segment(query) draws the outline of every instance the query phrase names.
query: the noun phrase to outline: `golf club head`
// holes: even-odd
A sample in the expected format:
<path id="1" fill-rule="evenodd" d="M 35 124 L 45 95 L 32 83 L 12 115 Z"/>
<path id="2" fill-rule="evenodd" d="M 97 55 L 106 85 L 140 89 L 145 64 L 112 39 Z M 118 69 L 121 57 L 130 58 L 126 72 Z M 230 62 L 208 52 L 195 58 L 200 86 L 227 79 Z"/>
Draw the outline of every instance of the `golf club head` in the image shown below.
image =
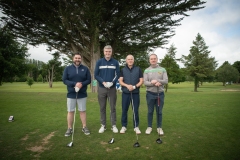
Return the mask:
<path id="1" fill-rule="evenodd" d="M 69 142 L 71 143 L 67 144 L 68 147 L 72 147 L 73 146 L 73 142 Z"/>
<path id="2" fill-rule="evenodd" d="M 137 142 L 132 146 L 136 147 L 140 147 L 140 144 Z"/>
<path id="3" fill-rule="evenodd" d="M 107 143 L 112 144 L 114 143 L 114 138 L 113 138 Z"/>
<path id="4" fill-rule="evenodd" d="M 155 141 L 159 144 L 163 143 L 161 142 L 163 141 L 159 138 Z"/>

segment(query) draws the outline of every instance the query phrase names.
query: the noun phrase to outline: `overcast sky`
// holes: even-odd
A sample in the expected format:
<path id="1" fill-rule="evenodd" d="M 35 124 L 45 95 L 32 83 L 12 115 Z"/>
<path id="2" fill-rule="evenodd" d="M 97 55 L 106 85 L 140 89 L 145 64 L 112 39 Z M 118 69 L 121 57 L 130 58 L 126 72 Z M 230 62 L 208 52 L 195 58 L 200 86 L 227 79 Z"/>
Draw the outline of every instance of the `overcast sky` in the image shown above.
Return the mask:
<path id="1" fill-rule="evenodd" d="M 216 61 L 218 61 L 219 67 L 223 62 L 227 61 L 232 64 L 236 61 L 240 61 L 240 4 L 240 0 L 207 0 L 206 7 L 203 9 L 187 13 L 191 16 L 185 17 L 180 26 L 175 29 L 176 35 L 169 40 L 169 44 L 164 47 L 168 47 L 173 43 L 177 49 L 176 58 L 180 58 L 183 55 L 188 55 L 190 48 L 193 44 L 192 42 L 196 37 L 199 32 L 204 39 L 209 51 L 211 51 L 210 56 L 215 58 Z M 40 46 L 38 47 L 29 47 L 30 58 L 46 62 L 53 58 L 47 51 L 45 46 Z M 165 49 L 156 49 L 155 53 L 159 55 L 159 59 L 163 58 L 168 51 Z M 183 65 L 179 63 L 180 67 L 184 67 Z"/>

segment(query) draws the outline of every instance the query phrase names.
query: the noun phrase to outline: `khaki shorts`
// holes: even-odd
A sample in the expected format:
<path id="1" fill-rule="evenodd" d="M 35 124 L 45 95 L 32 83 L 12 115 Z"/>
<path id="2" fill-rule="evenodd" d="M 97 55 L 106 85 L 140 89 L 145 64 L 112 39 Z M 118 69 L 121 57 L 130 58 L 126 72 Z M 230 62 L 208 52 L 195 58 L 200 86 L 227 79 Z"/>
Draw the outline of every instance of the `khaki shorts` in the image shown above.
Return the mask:
<path id="1" fill-rule="evenodd" d="M 87 97 L 83 98 L 80 98 L 76 100 L 77 99 L 67 98 L 67 111 L 69 112 L 71 112 L 75 111 L 76 103 L 78 107 L 78 111 L 86 111 L 86 105 Z"/>

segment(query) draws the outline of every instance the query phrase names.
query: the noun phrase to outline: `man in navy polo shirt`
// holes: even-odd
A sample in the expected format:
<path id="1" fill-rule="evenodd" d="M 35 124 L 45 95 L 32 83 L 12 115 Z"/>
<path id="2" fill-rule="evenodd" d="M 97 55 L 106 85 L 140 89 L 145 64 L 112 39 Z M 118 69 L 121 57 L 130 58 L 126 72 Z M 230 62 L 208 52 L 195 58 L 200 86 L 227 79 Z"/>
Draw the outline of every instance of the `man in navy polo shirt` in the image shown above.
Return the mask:
<path id="1" fill-rule="evenodd" d="M 110 109 L 111 113 L 110 118 L 113 132 L 118 134 L 118 130 L 116 126 L 116 102 L 117 98 L 116 89 L 116 83 L 118 80 L 120 72 L 119 64 L 118 61 L 112 58 L 112 46 L 108 45 L 104 47 L 104 58 L 99 59 L 96 63 L 96 65 L 94 73 L 95 78 L 98 82 L 99 83 L 98 94 L 98 100 L 100 107 L 101 127 L 99 130 L 99 133 L 103 133 L 106 129 L 106 106 L 107 100 L 110 105 Z"/>
<path id="2" fill-rule="evenodd" d="M 73 130 L 72 131 L 74 115 L 76 104 L 77 102 L 78 106 L 78 109 L 80 113 L 80 117 L 82 124 L 82 131 L 87 135 L 91 134 L 86 125 L 86 111 L 87 91 L 87 85 L 91 83 L 91 77 L 89 69 L 85 66 L 81 64 L 81 55 L 77 52 L 73 57 L 73 64 L 65 68 L 62 78 L 63 82 L 67 87 L 67 112 L 68 110 L 67 118 L 68 128 L 66 134 L 65 132 L 65 136 L 69 136 L 72 134 Z"/>

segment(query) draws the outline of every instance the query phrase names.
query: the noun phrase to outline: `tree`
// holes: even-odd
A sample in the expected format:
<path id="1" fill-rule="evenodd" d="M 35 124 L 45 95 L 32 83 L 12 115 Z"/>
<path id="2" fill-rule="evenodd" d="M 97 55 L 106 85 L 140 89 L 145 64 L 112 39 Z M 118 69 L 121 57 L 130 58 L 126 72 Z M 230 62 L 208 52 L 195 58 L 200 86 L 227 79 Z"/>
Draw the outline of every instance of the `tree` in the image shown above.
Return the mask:
<path id="1" fill-rule="evenodd" d="M 49 83 L 49 87 L 52 88 L 54 78 L 55 79 L 56 79 L 56 75 L 58 75 L 59 68 L 62 75 L 63 71 L 63 67 L 61 67 L 62 62 L 60 60 L 59 62 L 60 53 L 58 52 L 56 52 L 51 55 L 53 55 L 53 59 L 48 61 L 49 62 L 45 65 L 42 66 L 44 66 L 44 70 L 46 71 L 42 71 L 46 73 L 46 77 L 45 77 L 48 83 Z"/>
<path id="2" fill-rule="evenodd" d="M 18 1 L 0 0 L 0 6 L 1 10 L 6 16 L 2 17 L 2 21 L 6 23 L 9 28 L 13 31 L 14 35 L 28 42 L 33 45 L 46 44 L 49 46 L 49 50 L 55 49 L 64 54 L 71 56 L 72 52 L 81 52 L 83 63 L 89 67 L 92 75 L 96 62 L 99 58 L 104 45 L 108 44 L 112 45 L 115 53 L 121 53 L 113 55 L 117 60 L 124 59 L 129 54 L 137 55 L 167 44 L 169 38 L 174 35 L 174 30 L 180 23 L 183 18 L 187 16 L 186 12 L 204 8 L 205 1 L 199 0 L 180 0 L 176 1 L 170 0 L 146 0 L 142 1 L 136 0 L 101 0 L 97 1 L 91 0 L 84 0 L 80 1 L 74 0 L 69 1 L 65 0 L 45 0 L 37 1 L 33 0 L 23 1 Z"/>
<path id="3" fill-rule="evenodd" d="M 42 66 L 44 62 L 38 60 L 32 59 L 26 59 L 25 61 L 27 68 L 27 76 L 29 77 L 33 77 L 34 81 L 37 81 L 37 79 L 39 75 L 42 68 Z"/>
<path id="4" fill-rule="evenodd" d="M 234 62 L 232 66 L 236 68 L 237 69 L 239 73 L 239 77 L 237 82 L 235 83 L 239 83 L 240 81 L 240 61 L 235 61 L 237 62 Z"/>
<path id="5" fill-rule="evenodd" d="M 174 45 L 173 43 L 167 51 L 167 53 L 162 60 L 160 64 L 163 67 L 167 70 L 168 77 L 169 81 L 176 83 L 181 82 L 181 78 L 182 80 L 180 73 L 181 73 L 180 70 L 179 66 L 176 61 L 177 59 L 175 57 L 176 53 L 176 49 L 177 49 Z M 166 92 L 167 92 L 168 86 L 167 84 L 165 87 Z"/>
<path id="6" fill-rule="evenodd" d="M 237 69 L 231 65 L 230 64 L 226 64 L 224 65 L 217 70 L 218 80 L 222 82 L 223 84 L 224 87 L 226 84 L 226 82 L 238 81 L 239 75 L 239 73 Z"/>
<path id="7" fill-rule="evenodd" d="M 40 73 L 37 79 L 37 82 L 43 82 L 43 78 L 41 74 Z"/>
<path id="8" fill-rule="evenodd" d="M 190 76 L 194 78 L 194 92 L 197 92 L 197 88 L 201 79 L 202 79 L 205 77 L 213 75 L 215 69 L 217 65 L 217 62 L 216 62 L 214 57 L 209 57 L 210 50 L 209 52 L 208 47 L 206 44 L 202 36 L 198 33 L 196 37 L 195 41 L 193 41 L 193 46 L 191 46 L 190 50 L 190 54 L 186 56 L 184 55 L 182 56 L 182 60 L 186 68 L 189 75 Z"/>
<path id="9" fill-rule="evenodd" d="M 30 77 L 27 78 L 27 83 L 30 87 L 30 89 L 32 84 L 33 86 L 34 80 Z"/>
<path id="10" fill-rule="evenodd" d="M 2 81 L 4 80 L 12 82 L 16 76 L 20 76 L 23 74 L 24 74 L 26 66 L 25 65 L 25 58 L 27 57 L 27 53 L 28 49 L 27 49 L 26 45 L 20 43 L 12 36 L 10 32 L 6 27 L 2 27 L 0 26 L 0 73 L 0 85 L 2 85 Z"/>
<path id="11" fill-rule="evenodd" d="M 235 61 L 232 66 L 235 67 L 238 71 L 240 74 L 240 61 Z"/>

